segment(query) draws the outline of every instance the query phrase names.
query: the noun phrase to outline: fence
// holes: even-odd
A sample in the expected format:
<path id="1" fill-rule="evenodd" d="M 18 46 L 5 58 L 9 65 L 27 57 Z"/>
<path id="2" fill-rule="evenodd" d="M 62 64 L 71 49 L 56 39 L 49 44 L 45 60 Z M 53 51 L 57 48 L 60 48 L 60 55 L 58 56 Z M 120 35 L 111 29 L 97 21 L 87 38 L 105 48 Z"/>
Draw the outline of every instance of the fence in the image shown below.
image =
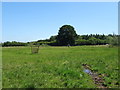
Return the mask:
<path id="1" fill-rule="evenodd" d="M 31 45 L 31 50 L 32 54 L 40 52 L 39 51 L 39 45 Z"/>

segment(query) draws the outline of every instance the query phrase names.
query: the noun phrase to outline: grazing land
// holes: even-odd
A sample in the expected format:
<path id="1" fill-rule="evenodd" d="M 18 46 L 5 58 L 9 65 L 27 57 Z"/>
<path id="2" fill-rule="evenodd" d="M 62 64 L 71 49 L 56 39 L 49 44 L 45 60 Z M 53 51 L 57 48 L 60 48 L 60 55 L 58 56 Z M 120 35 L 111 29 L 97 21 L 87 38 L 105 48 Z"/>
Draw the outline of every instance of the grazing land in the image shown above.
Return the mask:
<path id="1" fill-rule="evenodd" d="M 37 54 L 31 54 L 31 50 L 30 47 L 3 47 L 3 54 L 2 58 L 3 68 L 2 78 L 3 88 L 97 88 L 97 86 L 90 75 L 84 72 L 84 68 L 81 64 L 86 64 L 101 77 L 102 77 L 104 81 L 103 85 L 110 88 L 117 88 L 119 84 L 118 79 L 118 48 L 116 47 L 112 47 L 110 48 L 106 46 L 83 46 L 63 47 L 51 47 L 47 46 L 49 47 L 40 47 L 39 53 Z"/>

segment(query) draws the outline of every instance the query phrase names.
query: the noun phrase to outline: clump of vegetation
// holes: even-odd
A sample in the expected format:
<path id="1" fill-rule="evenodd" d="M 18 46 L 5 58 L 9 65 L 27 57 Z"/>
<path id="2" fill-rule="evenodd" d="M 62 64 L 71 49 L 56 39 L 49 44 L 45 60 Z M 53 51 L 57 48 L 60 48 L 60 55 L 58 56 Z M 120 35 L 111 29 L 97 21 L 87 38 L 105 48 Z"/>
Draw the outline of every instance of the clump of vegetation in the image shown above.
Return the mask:
<path id="1" fill-rule="evenodd" d="M 107 38 L 109 45 L 109 47 L 118 46 L 119 45 L 118 40 L 119 37 L 117 35 L 113 34 L 113 36 L 108 36 Z"/>

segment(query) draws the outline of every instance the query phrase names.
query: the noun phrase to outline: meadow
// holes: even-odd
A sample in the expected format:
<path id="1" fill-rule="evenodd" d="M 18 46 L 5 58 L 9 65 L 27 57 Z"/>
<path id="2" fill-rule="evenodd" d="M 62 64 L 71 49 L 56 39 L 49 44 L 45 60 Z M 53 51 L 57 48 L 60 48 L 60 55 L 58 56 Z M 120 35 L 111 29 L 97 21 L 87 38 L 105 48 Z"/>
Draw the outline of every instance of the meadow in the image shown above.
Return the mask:
<path id="1" fill-rule="evenodd" d="M 97 88 L 97 86 L 93 81 L 90 75 L 82 71 L 85 69 L 83 68 L 82 64 L 86 64 L 90 65 L 91 69 L 104 76 L 103 78 L 105 82 L 104 83 L 107 87 L 112 88 L 117 88 L 119 84 L 118 79 L 118 48 L 116 47 L 112 47 L 110 48 L 106 46 L 82 46 L 62 47 L 53 47 L 47 46 L 49 47 L 40 47 L 39 53 L 37 54 L 31 54 L 31 48 L 29 47 L 3 47 L 2 50 L 2 67 L 3 65 L 2 72 L 2 84 L 3 88 Z"/>

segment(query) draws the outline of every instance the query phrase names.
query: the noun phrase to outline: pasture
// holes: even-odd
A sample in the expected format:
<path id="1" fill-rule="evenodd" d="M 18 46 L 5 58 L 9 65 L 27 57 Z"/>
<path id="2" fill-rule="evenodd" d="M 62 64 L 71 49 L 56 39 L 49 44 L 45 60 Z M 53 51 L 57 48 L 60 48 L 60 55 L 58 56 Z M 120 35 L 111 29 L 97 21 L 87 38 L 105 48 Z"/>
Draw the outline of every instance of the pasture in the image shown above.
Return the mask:
<path id="1" fill-rule="evenodd" d="M 119 84 L 118 79 L 118 48 L 115 47 L 109 48 L 106 46 L 83 46 L 63 47 L 51 47 L 47 46 L 49 47 L 40 47 L 39 53 L 37 54 L 31 54 L 31 50 L 30 47 L 3 47 L 2 50 L 2 61 L 3 65 L 2 78 L 2 84 L 3 88 L 97 88 L 97 86 L 92 79 L 92 77 L 88 74 L 82 71 L 85 69 L 83 68 L 82 64 L 86 64 L 90 65 L 90 68 L 98 73 L 103 76 L 104 82 L 105 80 L 104 85 L 105 85 L 110 88 L 117 88 Z"/>

